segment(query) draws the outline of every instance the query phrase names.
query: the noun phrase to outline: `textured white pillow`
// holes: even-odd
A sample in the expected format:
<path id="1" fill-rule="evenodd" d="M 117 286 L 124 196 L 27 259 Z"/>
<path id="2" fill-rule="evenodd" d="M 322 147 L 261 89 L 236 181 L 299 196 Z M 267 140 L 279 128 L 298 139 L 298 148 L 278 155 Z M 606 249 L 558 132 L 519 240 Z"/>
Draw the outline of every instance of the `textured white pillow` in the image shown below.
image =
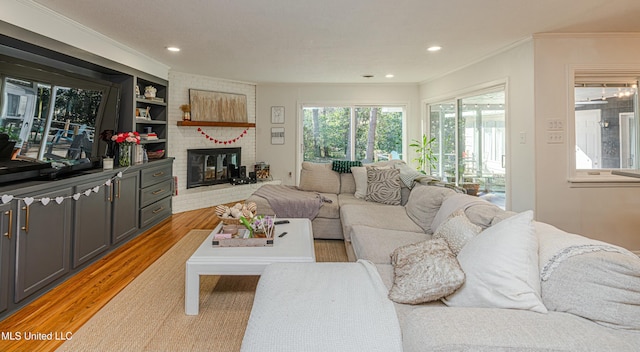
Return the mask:
<path id="1" fill-rule="evenodd" d="M 447 243 L 454 254 L 457 256 L 468 240 L 476 236 L 482 231 L 481 227 L 472 223 L 467 217 L 463 209 L 458 209 L 451 214 L 437 229 L 433 235 L 433 239 L 443 238 Z"/>
<path id="2" fill-rule="evenodd" d="M 389 293 L 389 298 L 397 303 L 412 304 L 418 304 L 436 300 L 452 293 L 463 284 L 465 276 L 452 252 L 444 239 L 424 241 L 400 247 L 393 251 L 391 255 L 391 261 L 394 267 L 394 281 Z"/>
<path id="3" fill-rule="evenodd" d="M 458 255 L 457 258 L 466 276 L 466 280 L 462 287 L 454 293 L 443 299 L 444 303 L 450 306 L 497 308 L 530 310 L 546 314 L 547 309 L 542 302 L 541 297 L 538 261 L 538 242 L 533 223 L 533 211 L 525 211 L 509 218 L 485 230 L 473 238 L 469 239 Z"/>

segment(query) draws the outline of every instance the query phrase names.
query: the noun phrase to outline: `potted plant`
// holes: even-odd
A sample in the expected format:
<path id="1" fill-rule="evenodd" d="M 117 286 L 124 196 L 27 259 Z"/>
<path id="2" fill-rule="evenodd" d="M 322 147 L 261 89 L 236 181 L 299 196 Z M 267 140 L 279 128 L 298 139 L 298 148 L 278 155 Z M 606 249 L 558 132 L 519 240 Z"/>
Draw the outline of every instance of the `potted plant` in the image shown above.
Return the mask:
<path id="1" fill-rule="evenodd" d="M 408 146 L 415 148 L 415 151 L 419 156 L 413 160 L 418 162 L 417 170 L 426 175 L 426 168 L 432 169 L 436 168 L 437 157 L 434 155 L 433 150 L 431 145 L 435 142 L 436 138 L 435 137 L 428 139 L 427 135 L 424 133 L 421 140 L 412 140 L 412 143 Z"/>

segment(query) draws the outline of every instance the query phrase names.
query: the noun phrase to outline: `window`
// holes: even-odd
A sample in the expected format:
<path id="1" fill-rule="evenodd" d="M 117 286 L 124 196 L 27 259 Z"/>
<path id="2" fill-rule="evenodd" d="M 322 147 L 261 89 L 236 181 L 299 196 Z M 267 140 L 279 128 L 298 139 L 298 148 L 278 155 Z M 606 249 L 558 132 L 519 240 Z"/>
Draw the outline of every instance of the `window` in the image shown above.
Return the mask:
<path id="1" fill-rule="evenodd" d="M 431 138 L 436 138 L 432 148 L 438 161 L 435 169 L 430 170 L 431 175 L 466 188 L 469 194 L 482 195 L 499 205 L 504 206 L 505 197 L 506 161 L 505 98 L 504 87 L 497 87 L 485 92 L 428 105 L 429 133 Z"/>
<path id="2" fill-rule="evenodd" d="M 606 77 L 595 78 L 591 75 L 585 75 L 577 74 L 574 90 L 575 104 L 575 169 L 584 171 L 603 169 L 638 169 L 638 104 L 637 79 L 633 77 Z"/>
<path id="3" fill-rule="evenodd" d="M 347 107 L 303 107 L 303 161 L 328 162 L 335 160 L 359 160 L 369 162 L 394 159 L 402 159 L 404 108 L 399 106 L 349 106 Z"/>

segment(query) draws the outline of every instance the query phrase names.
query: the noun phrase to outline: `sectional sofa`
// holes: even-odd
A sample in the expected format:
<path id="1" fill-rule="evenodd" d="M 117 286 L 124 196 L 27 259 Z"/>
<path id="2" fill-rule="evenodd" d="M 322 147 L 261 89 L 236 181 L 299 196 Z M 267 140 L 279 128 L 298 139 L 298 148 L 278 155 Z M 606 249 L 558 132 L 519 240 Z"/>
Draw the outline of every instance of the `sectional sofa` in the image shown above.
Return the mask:
<path id="1" fill-rule="evenodd" d="M 330 164 L 303 163 L 299 189 L 328 199 L 312 223 L 315 238 L 343 238 L 351 261 L 365 261 L 377 269 L 376 279 L 384 283 L 386 299 L 393 302 L 404 351 L 640 351 L 640 258 L 625 249 L 575 234 L 570 234 L 548 224 L 535 221 L 533 212 L 514 213 L 440 184 L 436 185 L 412 171 L 401 161 L 362 166 L 367 177 L 363 187 L 359 165 L 340 173 Z M 258 204 L 258 213 L 270 213 L 268 200 L 254 194 L 250 199 Z M 294 297 L 287 304 L 300 308 L 309 304 L 296 305 Z M 250 320 L 248 335 L 256 325 Z M 262 295 L 271 295 L 258 290 L 256 300 Z M 335 280 L 350 280 L 337 274 Z M 289 289 L 297 289 L 294 281 Z"/>

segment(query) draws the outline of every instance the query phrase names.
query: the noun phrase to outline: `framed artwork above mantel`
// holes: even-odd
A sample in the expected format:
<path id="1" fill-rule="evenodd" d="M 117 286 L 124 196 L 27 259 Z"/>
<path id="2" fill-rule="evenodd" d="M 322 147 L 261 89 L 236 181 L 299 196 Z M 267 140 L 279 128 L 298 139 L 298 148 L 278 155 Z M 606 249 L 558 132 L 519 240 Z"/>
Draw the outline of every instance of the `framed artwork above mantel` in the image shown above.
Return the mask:
<path id="1" fill-rule="evenodd" d="M 248 123 L 247 100 L 247 96 L 242 94 L 229 93 L 194 89 L 189 89 L 189 101 L 191 117 L 191 121 L 198 122 Z"/>

